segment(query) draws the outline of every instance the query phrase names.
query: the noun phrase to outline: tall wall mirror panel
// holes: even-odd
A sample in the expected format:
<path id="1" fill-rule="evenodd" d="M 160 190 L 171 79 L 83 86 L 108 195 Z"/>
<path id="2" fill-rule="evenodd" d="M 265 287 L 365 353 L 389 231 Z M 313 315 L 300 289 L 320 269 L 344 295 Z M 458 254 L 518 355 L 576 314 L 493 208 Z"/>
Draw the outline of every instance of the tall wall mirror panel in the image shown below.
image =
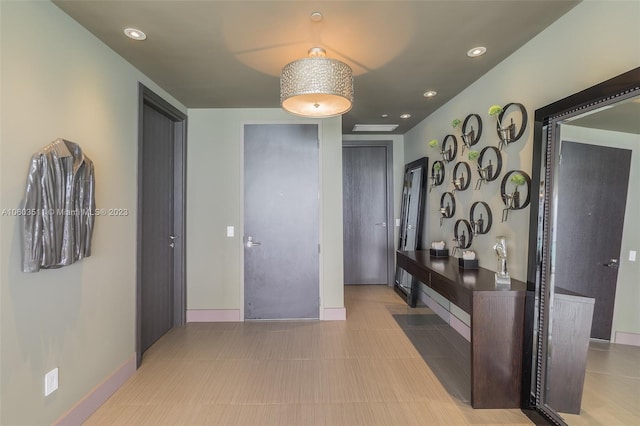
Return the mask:
<path id="1" fill-rule="evenodd" d="M 640 318 L 638 314 L 640 262 L 635 256 L 640 246 L 640 226 L 637 220 L 640 214 L 640 67 L 538 110 L 535 115 L 533 195 L 530 224 L 528 286 L 534 300 L 530 300 L 527 325 L 531 341 L 525 342 L 524 405 L 542 415 L 553 424 L 609 424 L 614 420 L 622 424 L 640 424 L 638 393 L 640 382 Z"/>
<path id="2" fill-rule="evenodd" d="M 428 157 L 424 157 L 407 164 L 405 168 L 401 210 L 401 221 L 399 234 L 398 251 L 405 251 L 418 250 L 422 248 L 422 229 L 423 225 L 426 199 L 426 190 L 428 182 Z M 396 268 L 395 285 L 396 292 L 406 299 L 410 307 L 415 307 L 417 302 L 417 293 L 411 290 L 416 286 L 415 278 L 400 268 Z"/>

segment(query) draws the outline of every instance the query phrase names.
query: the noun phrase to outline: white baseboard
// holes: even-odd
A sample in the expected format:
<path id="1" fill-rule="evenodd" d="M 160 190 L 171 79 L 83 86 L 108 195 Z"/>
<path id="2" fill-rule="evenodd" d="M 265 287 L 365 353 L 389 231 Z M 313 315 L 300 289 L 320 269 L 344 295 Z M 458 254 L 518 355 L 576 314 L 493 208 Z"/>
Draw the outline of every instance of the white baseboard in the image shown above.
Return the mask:
<path id="1" fill-rule="evenodd" d="M 458 318 L 423 291 L 419 291 L 418 296 L 419 299 L 432 310 L 442 319 L 446 322 L 464 338 L 470 342 L 471 338 L 470 327 Z"/>
<path id="2" fill-rule="evenodd" d="M 187 310 L 186 315 L 186 323 L 195 322 L 237 322 L 242 321 L 239 309 L 212 309 L 210 310 Z"/>
<path id="3" fill-rule="evenodd" d="M 81 400 L 77 403 L 66 413 L 57 420 L 54 424 L 62 426 L 71 426 L 80 425 L 86 420 L 118 389 L 136 372 L 136 357 L 134 353 L 131 357 L 101 383 L 92 390 Z"/>
<path id="4" fill-rule="evenodd" d="M 322 318 L 326 321 L 342 321 L 346 320 L 346 308 L 324 308 L 323 313 L 324 311 L 324 318 Z"/>
<path id="5" fill-rule="evenodd" d="M 449 323 L 460 335 L 470 342 L 471 340 L 471 334 L 470 327 L 468 326 L 462 321 L 455 316 L 451 314 Z"/>
<path id="6" fill-rule="evenodd" d="M 622 344 L 636 346 L 640 346 L 640 334 L 635 333 L 619 332 L 615 332 L 615 344 Z"/>

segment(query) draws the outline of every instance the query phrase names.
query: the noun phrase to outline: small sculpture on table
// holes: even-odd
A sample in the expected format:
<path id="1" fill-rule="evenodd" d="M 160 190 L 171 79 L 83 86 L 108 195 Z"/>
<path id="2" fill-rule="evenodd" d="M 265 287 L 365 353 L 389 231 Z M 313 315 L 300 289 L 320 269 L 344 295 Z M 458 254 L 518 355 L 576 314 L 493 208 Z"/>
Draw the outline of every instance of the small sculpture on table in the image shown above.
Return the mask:
<path id="1" fill-rule="evenodd" d="M 497 270 L 495 274 L 495 282 L 497 286 L 510 286 L 511 282 L 509 274 L 507 270 L 507 251 L 506 238 L 503 236 L 499 236 L 495 238 L 497 239 L 496 243 L 493 247 L 498 257 Z"/>

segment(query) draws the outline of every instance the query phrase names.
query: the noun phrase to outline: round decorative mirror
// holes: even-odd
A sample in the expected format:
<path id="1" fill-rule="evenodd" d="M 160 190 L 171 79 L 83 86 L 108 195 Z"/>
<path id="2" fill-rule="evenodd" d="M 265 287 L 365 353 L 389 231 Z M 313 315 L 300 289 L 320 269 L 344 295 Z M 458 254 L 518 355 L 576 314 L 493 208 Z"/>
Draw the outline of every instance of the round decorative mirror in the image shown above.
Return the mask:
<path id="1" fill-rule="evenodd" d="M 502 169 L 502 156 L 500 150 L 493 146 L 488 146 L 481 150 L 480 154 L 477 161 L 478 173 L 480 177 L 476 184 L 475 190 L 479 190 L 483 182 L 488 182 L 496 180 L 500 174 Z"/>
<path id="2" fill-rule="evenodd" d="M 435 161 L 432 165 L 431 170 L 430 181 L 431 179 L 430 191 L 435 186 L 439 186 L 444 182 L 445 174 L 445 166 L 443 161 Z"/>
<path id="3" fill-rule="evenodd" d="M 482 122 L 481 117 L 477 114 L 469 114 L 465 119 L 462 126 L 462 139 L 463 143 L 462 152 L 464 152 L 464 147 L 470 148 L 478 143 L 481 137 L 482 133 Z M 475 120 L 475 129 L 473 123 Z"/>
<path id="4" fill-rule="evenodd" d="M 454 240 L 457 244 L 456 248 L 461 250 L 468 249 L 471 245 L 473 238 L 473 234 L 472 230 L 471 225 L 466 219 L 458 219 L 454 226 Z"/>
<path id="5" fill-rule="evenodd" d="M 471 170 L 469 164 L 465 162 L 458 162 L 455 166 L 453 171 L 452 182 L 454 187 L 453 192 L 466 190 L 469 187 L 470 183 Z"/>
<path id="6" fill-rule="evenodd" d="M 440 202 L 440 207 L 439 211 L 441 215 L 440 220 L 440 226 L 442 226 L 443 220 L 453 217 L 455 215 L 456 205 L 454 194 L 450 192 L 446 192 L 442 194 Z"/>
<path id="7" fill-rule="evenodd" d="M 489 206 L 486 202 L 478 201 L 473 203 L 470 210 L 470 217 L 469 221 L 471 226 L 471 230 L 474 235 L 480 235 L 487 234 L 490 230 L 492 226 L 492 212 Z M 484 213 L 481 211 L 484 210 Z"/>
<path id="8" fill-rule="evenodd" d="M 507 145 L 517 141 L 522 137 L 526 128 L 528 119 L 527 116 L 527 112 L 524 106 L 520 103 L 509 103 L 504 106 L 502 111 L 499 115 L 496 125 L 496 129 L 498 136 L 500 139 L 499 149 L 503 149 Z M 510 123 L 503 123 L 503 119 L 510 115 L 509 109 L 514 109 L 519 112 L 520 120 L 520 125 L 518 126 L 513 117 L 510 117 Z"/>
<path id="9" fill-rule="evenodd" d="M 441 154 L 444 162 L 446 163 L 450 162 L 454 160 L 457 154 L 458 147 L 457 146 L 457 139 L 454 135 L 450 134 L 443 139 L 442 145 L 442 149 Z"/>

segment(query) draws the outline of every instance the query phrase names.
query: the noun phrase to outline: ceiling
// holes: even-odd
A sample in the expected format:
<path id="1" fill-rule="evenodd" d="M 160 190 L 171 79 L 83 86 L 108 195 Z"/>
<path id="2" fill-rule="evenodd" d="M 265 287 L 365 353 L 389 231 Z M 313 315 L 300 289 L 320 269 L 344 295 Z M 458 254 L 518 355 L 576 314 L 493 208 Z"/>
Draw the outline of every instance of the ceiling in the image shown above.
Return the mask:
<path id="1" fill-rule="evenodd" d="M 279 73 L 285 64 L 306 56 L 310 47 L 319 46 L 326 49 L 328 57 L 339 59 L 354 69 L 355 100 L 352 110 L 343 116 L 343 133 L 350 134 L 355 124 L 400 124 L 393 134 L 403 134 L 484 74 L 577 4 L 571 0 L 425 1 L 315 1 L 301 0 L 279 1 L 188 1 L 52 0 L 56 5 L 189 108 L 279 108 Z M 146 41 L 136 41 L 126 38 L 122 30 L 133 26 L 147 33 Z M 476 58 L 467 58 L 466 51 L 477 46 L 486 46 L 487 54 Z M 317 10 L 323 14 L 322 22 L 312 22 L 309 15 Z M 427 99 L 422 94 L 429 89 L 437 91 L 437 96 Z M 412 118 L 400 119 L 400 114 L 410 113 Z M 509 81 L 504 84 L 527 84 L 523 82 Z"/>

